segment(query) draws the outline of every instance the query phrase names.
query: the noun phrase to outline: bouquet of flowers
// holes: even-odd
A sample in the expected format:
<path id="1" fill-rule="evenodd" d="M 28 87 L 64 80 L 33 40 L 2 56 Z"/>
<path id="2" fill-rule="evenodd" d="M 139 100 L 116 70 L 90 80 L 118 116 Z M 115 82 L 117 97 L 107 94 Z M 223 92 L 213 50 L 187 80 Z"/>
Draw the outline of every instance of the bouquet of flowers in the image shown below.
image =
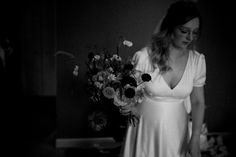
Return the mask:
<path id="1" fill-rule="evenodd" d="M 141 102 L 143 98 L 144 82 L 150 81 L 151 77 L 149 74 L 143 73 L 134 69 L 134 64 L 130 58 L 123 60 L 118 53 L 120 49 L 117 49 L 117 53 L 110 54 L 105 51 L 96 54 L 92 52 L 88 55 L 87 69 L 88 83 L 88 93 L 90 97 L 91 102 L 96 106 L 98 106 L 104 110 L 111 113 L 114 112 L 119 112 L 119 115 L 125 118 L 127 123 L 135 125 L 138 119 L 138 113 L 134 110 L 135 105 Z M 102 114 L 100 111 L 96 111 L 97 115 L 96 117 L 94 111 L 89 117 L 89 125 L 99 129 L 100 130 L 105 127 L 108 122 L 106 114 Z M 132 46 L 132 42 L 125 40 L 121 43 L 124 45 L 129 47 Z M 129 112 L 122 114 L 124 107 L 125 109 L 129 108 Z M 98 122 L 95 124 L 94 122 Z M 93 125 L 90 124 L 93 123 Z"/>

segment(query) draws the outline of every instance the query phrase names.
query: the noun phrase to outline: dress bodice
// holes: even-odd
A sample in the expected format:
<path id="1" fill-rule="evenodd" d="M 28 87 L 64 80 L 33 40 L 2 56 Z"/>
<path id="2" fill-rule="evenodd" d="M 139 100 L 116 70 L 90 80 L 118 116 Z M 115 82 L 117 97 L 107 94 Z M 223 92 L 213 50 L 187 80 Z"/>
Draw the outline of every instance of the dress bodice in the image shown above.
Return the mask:
<path id="1" fill-rule="evenodd" d="M 145 83 L 145 92 L 148 97 L 155 99 L 157 98 L 162 99 L 180 99 L 184 100 L 188 98 L 194 86 L 195 87 L 199 87 L 204 85 L 206 77 L 205 60 L 205 59 L 204 55 L 197 52 L 198 51 L 189 50 L 189 53 L 187 63 L 185 67 L 185 69 L 181 78 L 177 85 L 172 89 L 169 86 L 166 82 L 163 77 L 160 73 L 158 67 L 154 69 L 153 68 L 150 61 L 149 54 L 149 49 L 147 48 L 143 48 L 143 49 L 135 53 L 134 57 L 133 58 L 135 63 L 136 70 L 142 71 L 143 72 L 148 73 L 151 75 L 152 79 L 151 81 Z"/>

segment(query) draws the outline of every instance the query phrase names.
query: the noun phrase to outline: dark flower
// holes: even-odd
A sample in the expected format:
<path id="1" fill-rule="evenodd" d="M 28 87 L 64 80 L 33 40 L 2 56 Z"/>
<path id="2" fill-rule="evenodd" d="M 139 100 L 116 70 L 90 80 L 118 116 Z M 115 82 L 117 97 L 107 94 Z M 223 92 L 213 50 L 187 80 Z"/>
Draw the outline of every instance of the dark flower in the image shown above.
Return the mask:
<path id="1" fill-rule="evenodd" d="M 93 58 L 94 56 L 94 54 L 95 53 L 91 52 L 88 54 L 88 58 L 90 62 Z"/>
<path id="2" fill-rule="evenodd" d="M 133 69 L 133 65 L 130 63 L 124 65 L 124 70 L 131 71 Z"/>
<path id="3" fill-rule="evenodd" d="M 125 96 L 128 98 L 133 98 L 135 95 L 135 90 L 132 88 L 127 88 L 124 92 Z"/>
<path id="4" fill-rule="evenodd" d="M 149 74 L 145 73 L 144 74 L 143 73 L 141 77 L 144 82 L 149 82 L 151 80 L 151 76 Z"/>
<path id="5" fill-rule="evenodd" d="M 111 84 L 111 85 L 114 89 L 118 89 L 120 86 L 121 85 L 119 81 L 113 81 Z"/>
<path id="6" fill-rule="evenodd" d="M 107 123 L 107 118 L 106 114 L 101 111 L 95 111 L 91 113 L 88 117 L 89 124 L 88 124 L 91 129 L 95 131 L 100 131 L 104 129 L 106 127 Z"/>
<path id="7" fill-rule="evenodd" d="M 137 87 L 137 83 L 135 79 L 136 78 L 134 78 L 130 76 L 124 76 L 121 81 L 122 86 L 124 86 L 128 84 L 131 86 L 136 87 Z"/>

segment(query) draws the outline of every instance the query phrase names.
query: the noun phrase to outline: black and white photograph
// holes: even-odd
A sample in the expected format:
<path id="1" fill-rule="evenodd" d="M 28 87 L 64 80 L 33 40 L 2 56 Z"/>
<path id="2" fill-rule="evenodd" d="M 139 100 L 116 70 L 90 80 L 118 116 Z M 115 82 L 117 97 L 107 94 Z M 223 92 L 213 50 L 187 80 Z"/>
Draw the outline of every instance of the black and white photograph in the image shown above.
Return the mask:
<path id="1" fill-rule="evenodd" d="M 234 93 L 235 49 L 234 4 L 230 1 L 178 0 L 92 0 L 85 1 L 73 0 L 30 0 L 14 1 L 10 0 L 2 2 L 0 12 L 0 61 L 1 101 L 3 117 L 2 136 L 7 139 L 2 143 L 6 156 L 39 157 L 234 157 L 234 138 L 235 134 L 234 125 L 235 105 L 233 101 Z"/>

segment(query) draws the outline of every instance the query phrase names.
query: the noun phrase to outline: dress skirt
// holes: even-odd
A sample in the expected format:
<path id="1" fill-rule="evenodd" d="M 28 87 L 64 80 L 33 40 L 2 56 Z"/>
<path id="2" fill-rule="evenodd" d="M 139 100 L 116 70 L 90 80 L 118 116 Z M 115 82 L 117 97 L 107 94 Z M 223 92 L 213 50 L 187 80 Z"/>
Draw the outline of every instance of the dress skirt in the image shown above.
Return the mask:
<path id="1" fill-rule="evenodd" d="M 147 97 L 143 103 L 139 104 L 138 109 L 141 115 L 140 120 L 138 125 L 134 126 L 129 126 L 127 131 L 125 143 L 123 150 L 123 157 L 184 157 L 186 153 L 188 138 L 188 115 L 185 108 L 183 99 L 163 98 L 151 98 Z"/>

